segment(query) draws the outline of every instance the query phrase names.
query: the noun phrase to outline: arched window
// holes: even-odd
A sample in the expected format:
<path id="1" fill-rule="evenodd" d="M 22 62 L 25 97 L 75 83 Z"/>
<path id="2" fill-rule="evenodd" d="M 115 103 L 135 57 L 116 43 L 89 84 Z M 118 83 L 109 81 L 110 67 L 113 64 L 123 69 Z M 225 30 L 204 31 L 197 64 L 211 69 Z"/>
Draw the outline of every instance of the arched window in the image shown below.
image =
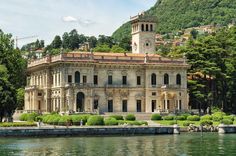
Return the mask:
<path id="1" fill-rule="evenodd" d="M 153 25 L 151 23 L 150 27 L 150 31 L 153 31 Z"/>
<path id="2" fill-rule="evenodd" d="M 141 30 L 144 31 L 144 24 L 141 25 Z"/>
<path id="3" fill-rule="evenodd" d="M 181 85 L 181 76 L 182 75 L 178 74 L 176 76 L 176 83 L 177 85 Z"/>
<path id="4" fill-rule="evenodd" d="M 169 84 L 169 76 L 166 72 L 166 74 L 164 74 L 164 84 L 167 85 Z"/>
<path id="5" fill-rule="evenodd" d="M 153 73 L 151 76 L 151 85 L 156 85 L 156 74 Z"/>
<path id="6" fill-rule="evenodd" d="M 146 24 L 146 31 L 149 31 L 149 26 L 150 25 Z"/>
<path id="7" fill-rule="evenodd" d="M 81 72 L 77 71 L 75 73 L 75 83 L 80 83 L 80 73 Z"/>

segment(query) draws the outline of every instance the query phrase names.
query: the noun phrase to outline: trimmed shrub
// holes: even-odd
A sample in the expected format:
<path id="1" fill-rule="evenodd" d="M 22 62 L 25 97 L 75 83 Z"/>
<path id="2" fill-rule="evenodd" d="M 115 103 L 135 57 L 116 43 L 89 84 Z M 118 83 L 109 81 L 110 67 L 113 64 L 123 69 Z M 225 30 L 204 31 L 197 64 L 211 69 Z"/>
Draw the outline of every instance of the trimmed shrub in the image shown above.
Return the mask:
<path id="1" fill-rule="evenodd" d="M 61 116 L 58 122 L 59 125 L 72 125 L 72 120 L 71 116 L 70 116 L 64 115 L 66 116 Z"/>
<path id="2" fill-rule="evenodd" d="M 160 114 L 152 114 L 151 119 L 152 120 L 162 120 L 162 118 Z"/>
<path id="3" fill-rule="evenodd" d="M 188 116 L 191 116 L 191 114 L 187 113 L 183 113 L 179 116 L 184 116 L 185 118 L 186 120 Z"/>
<path id="4" fill-rule="evenodd" d="M 175 119 L 178 120 L 186 120 L 186 117 L 184 116 L 176 116 Z"/>
<path id="5" fill-rule="evenodd" d="M 104 125 L 104 118 L 102 116 L 94 115 L 95 116 L 91 116 L 88 118 L 87 125 Z"/>
<path id="6" fill-rule="evenodd" d="M 21 120 L 19 121 L 37 121 L 37 117 L 40 116 L 36 113 L 35 112 L 31 113 L 27 113 L 21 114 L 19 119 Z"/>
<path id="7" fill-rule="evenodd" d="M 230 116 L 223 116 L 223 119 L 226 119 L 234 121 L 234 116 L 232 115 L 228 115 Z"/>
<path id="8" fill-rule="evenodd" d="M 131 121 L 135 121 L 136 119 L 135 115 L 131 114 L 128 114 L 125 118 L 126 120 Z"/>
<path id="9" fill-rule="evenodd" d="M 200 117 L 197 115 L 192 115 L 194 116 L 189 116 L 188 115 L 187 120 L 192 121 L 200 121 Z"/>
<path id="10" fill-rule="evenodd" d="M 216 113 L 212 114 L 212 120 L 215 121 L 220 121 L 224 118 L 222 117 L 226 115 L 224 112 L 214 112 Z"/>
<path id="11" fill-rule="evenodd" d="M 221 123 L 226 125 L 230 125 L 233 124 L 233 121 L 228 119 L 225 119 L 221 120 Z"/>
<path id="12" fill-rule="evenodd" d="M 27 121 L 28 117 L 28 113 L 25 113 L 21 114 L 19 118 L 21 122 L 22 121 Z"/>
<path id="13" fill-rule="evenodd" d="M 123 116 L 121 115 L 113 115 L 109 116 L 111 118 L 115 118 L 117 120 L 124 120 Z"/>
<path id="14" fill-rule="evenodd" d="M 189 126 L 191 123 L 192 125 L 192 123 L 188 121 L 184 121 L 183 124 L 183 126 Z"/>
<path id="15" fill-rule="evenodd" d="M 173 120 L 174 118 L 174 116 L 163 116 L 162 119 L 165 120 Z"/>
<path id="16" fill-rule="evenodd" d="M 91 115 L 71 115 L 71 120 L 72 118 L 73 125 L 80 125 L 81 119 L 83 121 L 83 125 L 86 125 L 87 121 L 90 116 Z"/>
<path id="17" fill-rule="evenodd" d="M 200 119 L 203 120 L 212 120 L 212 116 L 210 115 L 204 115 L 203 117 L 202 115 Z"/>
<path id="18" fill-rule="evenodd" d="M 105 125 L 118 125 L 118 121 L 114 118 L 108 118 L 110 119 L 105 119 L 104 122 Z"/>
<path id="19" fill-rule="evenodd" d="M 201 122 L 200 120 L 200 125 L 205 126 L 213 125 L 213 122 L 210 120 L 202 120 Z"/>

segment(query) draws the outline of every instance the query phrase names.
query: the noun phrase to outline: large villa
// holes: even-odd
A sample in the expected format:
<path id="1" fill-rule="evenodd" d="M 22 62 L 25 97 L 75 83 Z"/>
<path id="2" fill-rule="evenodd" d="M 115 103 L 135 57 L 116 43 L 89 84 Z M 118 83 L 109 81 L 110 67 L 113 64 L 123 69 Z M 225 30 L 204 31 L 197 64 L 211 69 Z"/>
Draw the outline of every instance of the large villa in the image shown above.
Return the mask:
<path id="1" fill-rule="evenodd" d="M 43 58 L 30 61 L 28 65 L 28 72 L 27 85 L 25 89 L 25 110 L 30 111 L 51 112 L 55 111 L 62 112 L 97 112 L 101 113 L 112 112 L 141 112 L 145 113 L 160 112 L 186 111 L 189 107 L 188 103 L 187 78 L 187 70 L 189 67 L 185 58 L 181 59 L 165 58 L 155 54 L 155 29 L 156 25 L 155 18 L 151 17 L 145 17 L 141 14 L 131 18 L 132 28 L 132 53 L 107 53 L 77 52 L 63 53 L 56 56 L 47 56 Z"/>

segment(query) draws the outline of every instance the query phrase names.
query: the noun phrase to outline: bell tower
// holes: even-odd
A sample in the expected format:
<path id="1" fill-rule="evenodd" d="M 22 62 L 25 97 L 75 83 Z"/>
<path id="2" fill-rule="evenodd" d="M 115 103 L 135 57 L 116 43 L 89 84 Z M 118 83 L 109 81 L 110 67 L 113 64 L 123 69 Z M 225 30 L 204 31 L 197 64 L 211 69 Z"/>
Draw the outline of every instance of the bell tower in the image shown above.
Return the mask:
<path id="1" fill-rule="evenodd" d="M 156 32 L 155 34 L 156 22 L 156 17 L 152 16 L 145 16 L 144 13 L 142 13 L 138 15 L 130 18 L 131 23 L 132 27 L 132 34 L 131 32 L 132 38 L 132 53 L 144 54 L 147 53 L 154 53 L 155 51 L 155 38 Z"/>

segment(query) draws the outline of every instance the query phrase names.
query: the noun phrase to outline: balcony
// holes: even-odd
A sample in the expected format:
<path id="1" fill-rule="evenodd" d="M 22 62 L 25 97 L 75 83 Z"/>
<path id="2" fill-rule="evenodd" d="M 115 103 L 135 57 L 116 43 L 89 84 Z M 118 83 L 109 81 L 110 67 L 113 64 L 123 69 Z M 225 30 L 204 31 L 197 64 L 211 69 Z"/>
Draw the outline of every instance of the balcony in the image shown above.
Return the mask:
<path id="1" fill-rule="evenodd" d="M 94 87 L 94 84 L 90 83 L 69 83 L 64 86 L 67 88 L 72 88 L 70 87 L 75 88 L 90 88 Z"/>
<path id="2" fill-rule="evenodd" d="M 118 84 L 105 84 L 105 88 L 129 88 L 132 86 L 128 85 L 130 84 L 124 85 L 119 84 L 121 85 Z"/>
<path id="3" fill-rule="evenodd" d="M 33 86 L 26 86 L 25 88 L 26 92 L 28 90 L 35 90 L 39 88 L 35 85 L 31 85 Z"/>
<path id="4" fill-rule="evenodd" d="M 180 89 L 181 87 L 181 85 L 171 84 L 167 85 L 163 85 L 159 84 L 157 85 L 152 85 L 152 88 L 156 88 L 169 89 Z"/>

